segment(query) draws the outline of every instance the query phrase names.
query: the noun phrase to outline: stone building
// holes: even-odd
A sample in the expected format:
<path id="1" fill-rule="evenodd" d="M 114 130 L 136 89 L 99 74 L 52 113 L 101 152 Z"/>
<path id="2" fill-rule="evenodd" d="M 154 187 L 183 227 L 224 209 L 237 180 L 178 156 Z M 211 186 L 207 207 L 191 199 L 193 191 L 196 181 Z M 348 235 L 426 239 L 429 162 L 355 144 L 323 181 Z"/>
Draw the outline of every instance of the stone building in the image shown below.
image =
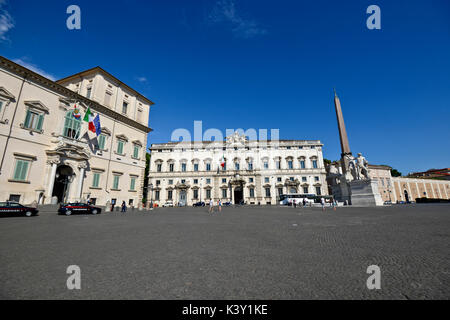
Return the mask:
<path id="1" fill-rule="evenodd" d="M 277 204 L 280 194 L 290 194 L 294 193 L 324 195 L 328 195 L 322 151 L 323 146 L 320 141 L 293 140 L 267 141 L 248 140 L 246 137 L 235 134 L 226 139 L 226 142 L 211 142 L 205 141 L 198 143 L 185 142 L 175 143 L 151 144 L 151 163 L 149 177 L 149 183 L 153 188 L 150 200 L 160 205 L 168 201 L 173 201 L 175 205 L 190 205 L 199 201 L 229 201 L 236 204 L 243 202 L 247 204 Z"/>
<path id="2" fill-rule="evenodd" d="M 1 152 L 0 177 L 0 200 L 13 200 L 28 204 L 34 201 L 41 203 L 51 203 L 52 199 L 65 202 L 90 199 L 100 205 L 112 200 L 123 201 L 136 206 L 142 201 L 142 189 L 144 177 L 147 136 L 151 130 L 148 126 L 150 106 L 154 103 L 99 67 L 88 70 L 55 82 L 0 56 L 0 148 Z M 100 136 L 88 130 L 88 123 L 82 120 L 88 108 L 100 118 L 101 132 Z M 75 110 L 75 105 L 81 114 L 81 118 Z"/>
<path id="3" fill-rule="evenodd" d="M 387 166 L 383 166 L 369 165 L 369 175 L 374 179 L 378 181 L 379 191 L 384 201 L 398 202 L 403 201 L 407 202 L 411 201 L 414 202 L 417 198 L 440 199 L 450 199 L 450 181 L 446 180 L 419 178 L 397 177 L 391 177 L 391 167 Z"/>

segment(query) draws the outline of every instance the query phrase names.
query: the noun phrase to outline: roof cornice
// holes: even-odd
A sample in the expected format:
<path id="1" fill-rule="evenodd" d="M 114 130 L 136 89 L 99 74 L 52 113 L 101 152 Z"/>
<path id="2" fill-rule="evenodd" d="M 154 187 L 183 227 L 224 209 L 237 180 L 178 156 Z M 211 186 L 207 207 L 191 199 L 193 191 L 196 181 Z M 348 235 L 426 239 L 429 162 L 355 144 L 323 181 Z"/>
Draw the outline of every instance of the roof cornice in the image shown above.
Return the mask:
<path id="1" fill-rule="evenodd" d="M 74 100 L 82 102 L 94 110 L 131 126 L 146 133 L 153 131 L 150 127 L 148 127 L 110 109 L 71 90 L 20 65 L 0 55 L 0 67 L 26 79 L 28 81 L 35 82 L 57 93 Z"/>

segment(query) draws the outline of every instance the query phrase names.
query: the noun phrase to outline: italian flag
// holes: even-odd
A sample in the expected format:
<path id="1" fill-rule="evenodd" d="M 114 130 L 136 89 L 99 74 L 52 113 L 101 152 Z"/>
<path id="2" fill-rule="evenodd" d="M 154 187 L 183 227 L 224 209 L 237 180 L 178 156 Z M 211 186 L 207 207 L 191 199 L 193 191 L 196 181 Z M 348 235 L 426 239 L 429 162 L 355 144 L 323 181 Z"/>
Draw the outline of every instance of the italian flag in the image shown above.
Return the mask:
<path id="1" fill-rule="evenodd" d="M 94 133 L 96 132 L 94 121 L 94 116 L 89 107 L 88 108 L 85 115 L 83 120 L 89 123 L 88 129 Z"/>
<path id="2" fill-rule="evenodd" d="M 222 156 L 220 164 L 223 169 L 225 166 L 225 160 L 224 156 Z"/>

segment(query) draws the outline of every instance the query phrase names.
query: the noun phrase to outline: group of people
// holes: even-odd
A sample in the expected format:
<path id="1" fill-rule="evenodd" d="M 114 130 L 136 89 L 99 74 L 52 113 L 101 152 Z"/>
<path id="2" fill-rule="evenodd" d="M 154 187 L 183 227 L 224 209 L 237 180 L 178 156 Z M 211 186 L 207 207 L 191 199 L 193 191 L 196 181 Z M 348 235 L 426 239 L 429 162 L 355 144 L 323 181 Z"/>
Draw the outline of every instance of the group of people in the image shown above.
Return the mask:
<path id="1" fill-rule="evenodd" d="M 336 211 L 337 203 L 338 202 L 334 199 L 332 199 L 331 203 L 331 207 L 332 207 L 334 211 Z M 323 211 L 325 211 L 325 205 L 326 203 L 324 198 L 322 196 L 321 201 L 322 212 Z M 297 208 L 298 203 L 294 199 L 292 202 L 292 206 L 295 208 Z M 301 203 L 304 206 L 302 207 L 306 207 L 307 203 L 308 203 L 304 197 Z"/>
<path id="2" fill-rule="evenodd" d="M 125 201 L 123 201 L 121 205 L 121 212 L 124 213 L 127 211 L 127 206 Z M 111 212 L 113 212 L 115 207 L 115 203 L 112 203 L 111 206 Z"/>
<path id="3" fill-rule="evenodd" d="M 209 213 L 214 213 L 214 201 L 211 199 L 209 202 Z M 223 211 L 222 210 L 222 202 L 223 201 L 219 200 L 217 201 L 218 211 L 219 212 Z"/>

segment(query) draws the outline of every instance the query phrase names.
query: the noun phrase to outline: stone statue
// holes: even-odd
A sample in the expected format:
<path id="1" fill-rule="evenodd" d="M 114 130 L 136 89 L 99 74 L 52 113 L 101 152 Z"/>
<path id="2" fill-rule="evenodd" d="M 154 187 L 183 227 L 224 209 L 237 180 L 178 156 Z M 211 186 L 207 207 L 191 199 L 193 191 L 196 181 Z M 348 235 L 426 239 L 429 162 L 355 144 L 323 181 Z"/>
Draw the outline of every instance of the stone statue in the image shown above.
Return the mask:
<path id="1" fill-rule="evenodd" d="M 363 157 L 361 153 L 358 153 L 358 157 L 354 160 L 356 160 L 357 170 L 357 179 L 360 180 L 367 180 L 369 179 L 368 170 L 368 161 Z"/>
<path id="2" fill-rule="evenodd" d="M 347 155 L 348 163 L 348 167 L 346 171 L 345 177 L 347 181 L 352 181 L 358 179 L 357 169 L 357 165 L 356 160 L 353 156 L 349 155 Z"/>

